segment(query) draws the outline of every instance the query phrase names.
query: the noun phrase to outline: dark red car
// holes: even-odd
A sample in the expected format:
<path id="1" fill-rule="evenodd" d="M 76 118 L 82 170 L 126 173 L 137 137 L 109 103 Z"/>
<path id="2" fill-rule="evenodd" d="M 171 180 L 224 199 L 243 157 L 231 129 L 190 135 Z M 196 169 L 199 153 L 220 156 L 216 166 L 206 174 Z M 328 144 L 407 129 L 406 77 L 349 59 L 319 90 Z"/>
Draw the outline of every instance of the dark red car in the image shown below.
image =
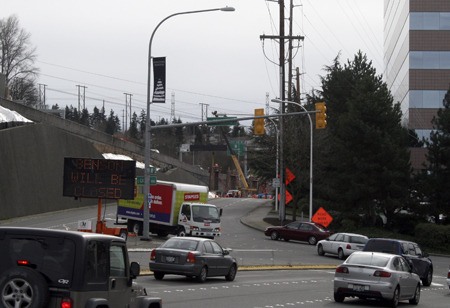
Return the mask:
<path id="1" fill-rule="evenodd" d="M 301 241 L 305 241 L 312 245 L 316 245 L 317 242 L 330 236 L 332 233 L 323 226 L 315 223 L 295 221 L 283 226 L 275 226 L 266 228 L 265 233 L 266 236 L 270 236 L 271 239 L 274 240 L 282 239 L 286 241 L 293 240 Z"/>

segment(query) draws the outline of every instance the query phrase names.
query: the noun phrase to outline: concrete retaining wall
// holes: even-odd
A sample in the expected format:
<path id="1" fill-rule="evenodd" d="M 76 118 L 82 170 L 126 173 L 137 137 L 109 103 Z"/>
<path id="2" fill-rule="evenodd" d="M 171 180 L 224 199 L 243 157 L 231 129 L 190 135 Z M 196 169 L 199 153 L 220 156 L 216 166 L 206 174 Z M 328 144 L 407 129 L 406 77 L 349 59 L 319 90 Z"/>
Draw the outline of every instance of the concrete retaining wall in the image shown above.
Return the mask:
<path id="1" fill-rule="evenodd" d="M 64 157 L 78 157 L 103 158 L 102 154 L 108 152 L 127 155 L 138 161 L 143 161 L 143 149 L 137 145 L 121 140 L 70 121 L 22 105 L 0 99 L 0 104 L 6 108 L 14 110 L 36 123 L 4 129 L 0 129 L 0 220 L 59 210 L 97 204 L 97 199 L 77 200 L 62 196 L 63 188 L 63 167 Z M 160 154 L 152 153 L 152 164 L 171 171 L 161 174 L 157 174 L 158 179 L 163 180 L 203 185 L 208 185 L 208 173 L 198 168 Z"/>
<path id="2" fill-rule="evenodd" d="M 18 127 L 0 130 L 0 220 L 5 219 L 83 206 L 96 204 L 97 200 L 90 199 L 80 200 L 62 196 L 63 188 L 63 169 L 64 157 L 82 157 L 103 158 L 102 154 L 97 151 L 91 142 L 43 124 L 31 124 Z"/>

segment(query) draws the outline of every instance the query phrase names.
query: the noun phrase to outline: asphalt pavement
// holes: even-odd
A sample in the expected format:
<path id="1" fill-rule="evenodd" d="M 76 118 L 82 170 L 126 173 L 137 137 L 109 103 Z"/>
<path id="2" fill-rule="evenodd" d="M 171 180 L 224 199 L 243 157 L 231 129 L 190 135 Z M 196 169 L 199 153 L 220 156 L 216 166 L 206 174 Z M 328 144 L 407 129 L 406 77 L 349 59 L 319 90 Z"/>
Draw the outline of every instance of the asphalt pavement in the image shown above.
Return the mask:
<path id="1" fill-rule="evenodd" d="M 240 219 L 241 223 L 256 230 L 264 231 L 268 227 L 272 225 L 264 220 L 268 217 L 276 216 L 276 214 L 272 212 L 272 205 L 268 203 L 257 207 L 245 216 Z M 240 266 L 238 271 L 265 270 L 295 269 L 333 269 L 334 271 L 335 266 L 325 265 L 318 265 L 313 264 L 309 265 L 275 265 L 253 266 Z M 157 238 L 151 238 L 149 242 L 138 237 L 134 238 L 130 236 L 127 241 L 128 249 L 130 253 L 149 250 L 157 247 L 164 241 Z M 141 275 L 147 275 L 152 273 L 146 270 L 141 271 Z"/>
<path id="2" fill-rule="evenodd" d="M 268 227 L 272 225 L 263 220 L 268 216 L 272 216 L 277 215 L 272 213 L 271 212 L 273 206 L 269 203 L 257 207 L 246 215 L 246 216 L 241 218 L 241 223 L 247 226 L 257 230 L 264 231 Z M 154 237 L 155 238 L 150 237 L 149 240 L 144 240 L 140 237 L 130 235 L 127 241 L 127 245 L 130 251 L 134 251 L 145 250 L 158 247 L 164 240 Z"/>

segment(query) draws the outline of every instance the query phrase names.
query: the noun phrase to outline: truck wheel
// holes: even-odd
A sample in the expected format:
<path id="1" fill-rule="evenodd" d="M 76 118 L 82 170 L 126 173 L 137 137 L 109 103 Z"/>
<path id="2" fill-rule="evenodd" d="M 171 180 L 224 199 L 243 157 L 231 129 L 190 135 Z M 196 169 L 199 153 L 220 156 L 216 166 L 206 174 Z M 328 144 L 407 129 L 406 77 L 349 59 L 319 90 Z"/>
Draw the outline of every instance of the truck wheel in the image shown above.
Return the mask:
<path id="1" fill-rule="evenodd" d="M 0 278 L 0 290 L 1 298 L 0 303 L 2 307 L 12 308 L 15 307 L 22 307 L 37 308 L 46 307 L 49 299 L 48 285 L 43 276 L 34 270 L 26 267 L 15 267 L 3 273 Z"/>
<path id="2" fill-rule="evenodd" d="M 184 228 L 185 227 L 182 227 L 178 230 L 177 235 L 177 236 L 181 237 L 185 237 L 186 236 L 186 232 Z"/>
<path id="3" fill-rule="evenodd" d="M 127 230 L 123 229 L 121 229 L 119 235 L 119 237 L 123 238 L 126 242 L 128 235 L 128 234 Z"/>
<path id="4" fill-rule="evenodd" d="M 127 223 L 128 231 L 136 234 L 137 235 L 142 236 L 143 232 L 143 227 L 142 222 L 132 220 L 128 220 L 128 225 Z"/>

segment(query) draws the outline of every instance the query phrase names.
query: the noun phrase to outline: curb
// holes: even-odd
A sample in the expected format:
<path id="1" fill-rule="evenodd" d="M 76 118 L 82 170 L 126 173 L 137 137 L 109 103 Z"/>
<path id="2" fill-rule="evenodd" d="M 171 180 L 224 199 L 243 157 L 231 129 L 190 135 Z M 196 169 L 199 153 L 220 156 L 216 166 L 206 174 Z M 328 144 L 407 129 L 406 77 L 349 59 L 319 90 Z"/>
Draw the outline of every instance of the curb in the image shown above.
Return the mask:
<path id="1" fill-rule="evenodd" d="M 254 266 L 244 266 L 238 267 L 238 271 L 258 271 L 279 270 L 335 270 L 337 266 L 338 265 L 256 265 Z M 149 270 L 145 270 L 141 272 L 139 276 L 148 276 L 153 275 L 153 272 Z"/>

